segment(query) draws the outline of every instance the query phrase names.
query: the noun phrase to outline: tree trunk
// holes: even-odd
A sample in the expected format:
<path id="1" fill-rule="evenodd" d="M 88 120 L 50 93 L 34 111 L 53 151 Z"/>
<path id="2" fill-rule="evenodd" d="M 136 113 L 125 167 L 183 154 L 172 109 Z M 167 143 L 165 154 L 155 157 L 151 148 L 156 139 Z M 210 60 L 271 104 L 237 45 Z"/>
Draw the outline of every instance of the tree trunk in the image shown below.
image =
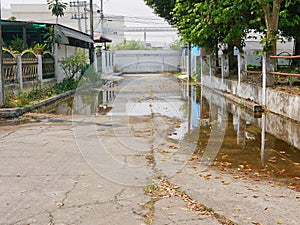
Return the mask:
<path id="1" fill-rule="evenodd" d="M 294 55 L 300 55 L 300 36 L 296 36 L 295 38 L 294 47 Z M 300 60 L 298 59 L 293 59 L 292 64 L 294 66 L 300 66 Z"/>
<path id="2" fill-rule="evenodd" d="M 273 0 L 273 2 L 271 3 L 265 3 L 262 7 L 263 10 L 265 14 L 265 19 L 267 31 L 267 39 L 270 43 L 270 49 L 266 49 L 269 51 L 274 55 L 278 54 L 277 53 L 277 35 L 279 18 L 280 6 L 282 0 Z"/>
<path id="3" fill-rule="evenodd" d="M 234 55 L 234 45 L 228 45 L 228 49 L 229 63 L 229 70 L 235 72 L 233 73 L 237 72 L 237 60 L 235 56 Z"/>

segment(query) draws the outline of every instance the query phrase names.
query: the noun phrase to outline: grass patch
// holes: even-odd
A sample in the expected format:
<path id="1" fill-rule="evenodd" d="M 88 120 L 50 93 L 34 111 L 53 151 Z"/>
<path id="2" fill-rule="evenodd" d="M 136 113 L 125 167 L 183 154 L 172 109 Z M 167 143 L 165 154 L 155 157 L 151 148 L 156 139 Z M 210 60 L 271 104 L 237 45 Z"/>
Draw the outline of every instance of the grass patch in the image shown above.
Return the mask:
<path id="1" fill-rule="evenodd" d="M 16 93 L 12 90 L 6 92 L 6 97 L 5 104 L 0 108 L 13 108 L 29 106 L 46 99 L 66 92 L 72 90 L 76 89 L 78 85 L 78 81 L 73 78 L 68 78 L 70 79 L 65 79 L 61 82 L 56 84 L 52 87 L 50 87 L 39 89 L 34 89 L 28 92 L 22 92 Z"/>

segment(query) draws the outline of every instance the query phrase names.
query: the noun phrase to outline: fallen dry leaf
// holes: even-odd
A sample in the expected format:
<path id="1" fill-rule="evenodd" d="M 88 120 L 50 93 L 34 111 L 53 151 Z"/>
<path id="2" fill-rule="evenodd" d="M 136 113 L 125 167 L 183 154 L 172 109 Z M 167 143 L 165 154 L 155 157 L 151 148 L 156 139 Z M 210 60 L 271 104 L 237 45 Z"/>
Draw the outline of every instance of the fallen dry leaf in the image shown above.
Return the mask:
<path id="1" fill-rule="evenodd" d="M 227 182 L 223 180 L 220 182 L 224 185 L 229 185 L 230 183 L 231 182 Z"/>

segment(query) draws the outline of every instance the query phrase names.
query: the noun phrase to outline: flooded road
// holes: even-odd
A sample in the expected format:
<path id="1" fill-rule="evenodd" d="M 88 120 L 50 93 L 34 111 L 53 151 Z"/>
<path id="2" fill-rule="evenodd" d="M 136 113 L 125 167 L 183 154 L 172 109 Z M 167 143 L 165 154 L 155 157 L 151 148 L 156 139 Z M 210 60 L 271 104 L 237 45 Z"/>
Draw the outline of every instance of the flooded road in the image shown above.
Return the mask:
<path id="1" fill-rule="evenodd" d="M 0 134 L 0 194 L 0 224 L 158 224 L 204 224 L 247 224 L 299 224 L 298 208 L 300 199 L 299 190 L 299 124 L 271 114 L 254 115 L 245 109 L 208 89 L 186 84 L 170 74 L 127 74 L 117 84 L 77 91 L 73 97 L 26 115 L 21 119 L 10 121 L 1 121 Z"/>
<path id="2" fill-rule="evenodd" d="M 184 83 L 170 77 L 165 80 L 153 74 L 151 78 L 131 75 L 121 82 L 117 88 L 110 88 L 100 92 L 95 89 L 75 95 L 75 99 L 71 97 L 54 105 L 38 110 L 39 113 L 62 115 L 82 114 L 99 116 L 104 115 L 110 116 L 112 124 L 117 121 L 120 126 L 120 120 L 127 130 L 134 130 L 134 124 L 139 120 L 153 122 L 157 116 L 176 120 L 176 124 L 168 130 L 162 130 L 159 134 L 173 142 L 187 143 L 189 149 L 194 149 L 192 159 L 219 169 L 224 172 L 234 173 L 236 177 L 248 176 L 256 180 L 271 179 L 288 186 L 293 189 L 299 190 L 300 180 L 300 124 L 269 113 L 257 115 L 206 88 L 195 85 L 188 86 Z M 157 147 L 160 137 L 156 136 L 156 141 L 152 143 Z M 151 92 L 151 97 L 145 97 L 144 93 Z M 75 102 L 80 102 L 79 106 L 74 106 Z"/>

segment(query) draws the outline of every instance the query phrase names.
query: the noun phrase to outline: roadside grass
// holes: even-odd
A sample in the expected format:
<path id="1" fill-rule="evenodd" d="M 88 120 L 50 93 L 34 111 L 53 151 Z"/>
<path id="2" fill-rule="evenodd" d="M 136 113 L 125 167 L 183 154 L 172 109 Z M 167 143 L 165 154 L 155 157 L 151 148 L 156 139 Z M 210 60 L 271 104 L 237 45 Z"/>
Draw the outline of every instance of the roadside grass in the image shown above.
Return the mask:
<path id="1" fill-rule="evenodd" d="M 34 89 L 28 92 L 18 92 L 16 93 L 12 90 L 7 91 L 6 94 L 6 99 L 5 104 L 0 108 L 13 108 L 29 106 L 46 99 L 66 92 L 72 90 L 76 89 L 78 85 L 78 80 L 77 80 L 73 78 L 68 78 L 70 79 L 65 79 L 61 82 L 56 84 L 52 87 L 48 87 L 40 89 L 41 88 Z"/>

